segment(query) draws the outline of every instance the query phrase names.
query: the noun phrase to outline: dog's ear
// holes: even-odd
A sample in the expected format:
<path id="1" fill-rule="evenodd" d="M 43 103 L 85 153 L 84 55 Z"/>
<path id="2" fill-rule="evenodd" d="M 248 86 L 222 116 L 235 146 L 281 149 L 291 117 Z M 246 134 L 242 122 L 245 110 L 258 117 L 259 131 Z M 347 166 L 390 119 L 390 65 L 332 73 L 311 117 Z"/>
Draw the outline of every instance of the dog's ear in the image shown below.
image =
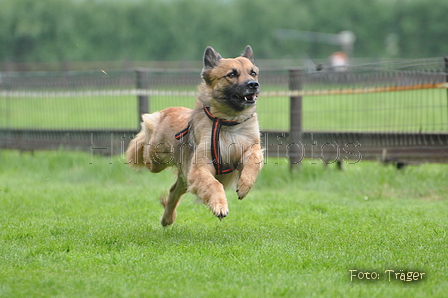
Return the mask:
<path id="1" fill-rule="evenodd" d="M 241 56 L 246 58 L 250 60 L 253 64 L 254 63 L 253 52 L 253 51 L 250 45 L 247 45 L 242 55 Z"/>
<path id="2" fill-rule="evenodd" d="M 206 48 L 204 55 L 204 69 L 210 69 L 215 67 L 219 62 L 222 58 L 220 54 L 216 52 L 213 48 L 209 46 L 209 47 Z"/>

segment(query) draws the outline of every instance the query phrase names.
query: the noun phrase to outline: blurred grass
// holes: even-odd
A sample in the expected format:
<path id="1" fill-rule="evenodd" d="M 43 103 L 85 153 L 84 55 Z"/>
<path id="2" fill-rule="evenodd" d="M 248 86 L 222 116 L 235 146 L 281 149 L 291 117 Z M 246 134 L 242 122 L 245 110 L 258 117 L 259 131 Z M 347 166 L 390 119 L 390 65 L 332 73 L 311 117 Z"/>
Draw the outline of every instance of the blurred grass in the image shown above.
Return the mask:
<path id="1" fill-rule="evenodd" d="M 340 131 L 421 132 L 448 132 L 448 104 L 446 98 L 446 90 L 415 90 L 400 92 L 329 96 L 309 96 L 303 98 L 303 127 L 305 131 Z M 99 97 L 67 98 L 0 98 L 0 127 L 9 128 L 50 129 L 135 129 L 139 120 L 137 109 L 137 99 L 133 96 L 97 96 Z M 289 97 L 265 97 L 261 94 L 257 106 L 257 110 L 261 129 L 267 131 L 289 131 Z M 190 97 L 162 96 L 152 96 L 149 103 L 150 111 L 154 112 L 172 106 L 194 107 L 195 99 Z"/>
<path id="2" fill-rule="evenodd" d="M 163 229 L 159 223 L 162 210 L 157 197 L 169 189 L 175 178 L 170 170 L 155 175 L 146 170 L 137 172 L 127 167 L 119 157 L 91 156 L 87 153 L 59 151 L 21 154 L 17 151 L 1 150 L 0 159 L 0 297 L 211 297 L 215 296 L 238 297 L 359 297 L 363 296 L 374 297 L 444 297 L 448 289 L 448 277 L 446 241 L 448 226 L 446 213 L 448 165 L 430 164 L 410 166 L 399 172 L 393 167 L 365 161 L 345 166 L 343 171 L 304 160 L 300 172 L 289 173 L 286 161 L 268 160 L 253 190 L 243 201 L 238 201 L 234 192 L 228 192 L 230 215 L 221 222 L 191 195 L 186 195 L 178 210 L 178 218 L 174 226 Z M 427 274 L 422 282 L 387 281 L 383 271 L 390 270 L 418 270 Z M 375 271 L 381 274 L 381 280 L 350 282 L 350 269 Z"/>

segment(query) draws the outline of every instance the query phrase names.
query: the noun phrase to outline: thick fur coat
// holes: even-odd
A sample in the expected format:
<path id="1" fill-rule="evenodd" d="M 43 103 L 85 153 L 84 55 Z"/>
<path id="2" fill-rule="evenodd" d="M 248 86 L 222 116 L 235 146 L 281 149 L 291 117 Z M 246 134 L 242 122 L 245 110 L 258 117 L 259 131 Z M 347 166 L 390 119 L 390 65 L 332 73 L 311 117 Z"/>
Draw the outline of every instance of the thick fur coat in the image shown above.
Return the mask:
<path id="1" fill-rule="evenodd" d="M 178 178 L 170 190 L 168 197 L 161 200 L 165 209 L 161 222 L 163 226 L 171 225 L 176 219 L 176 209 L 182 195 L 187 192 L 197 195 L 219 219 L 226 217 L 229 212 L 225 189 L 234 186 L 239 199 L 243 199 L 251 189 L 263 164 L 263 155 L 261 147 L 259 127 L 255 108 L 259 92 L 258 69 L 254 64 L 252 48 L 248 45 L 243 54 L 235 59 L 223 59 L 211 46 L 206 49 L 204 55 L 204 67 L 202 73 L 203 82 L 198 88 L 199 92 L 195 109 L 180 107 L 171 107 L 155 113 L 142 115 L 142 129 L 130 143 L 127 152 L 127 160 L 130 165 L 136 167 L 146 167 L 152 172 L 157 173 L 172 165 L 178 168 Z"/>

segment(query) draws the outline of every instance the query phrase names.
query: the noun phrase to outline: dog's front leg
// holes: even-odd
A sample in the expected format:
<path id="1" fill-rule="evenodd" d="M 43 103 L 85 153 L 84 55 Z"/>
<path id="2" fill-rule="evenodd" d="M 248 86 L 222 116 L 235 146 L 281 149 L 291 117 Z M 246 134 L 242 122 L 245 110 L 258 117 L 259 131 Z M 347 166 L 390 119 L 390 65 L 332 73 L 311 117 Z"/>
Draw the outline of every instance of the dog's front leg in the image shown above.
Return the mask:
<path id="1" fill-rule="evenodd" d="M 246 149 L 244 153 L 243 166 L 240 177 L 237 184 L 237 193 L 240 200 L 244 198 L 248 193 L 251 189 L 260 171 L 263 166 L 263 153 L 259 143 L 255 143 L 250 147 Z"/>
<path id="2" fill-rule="evenodd" d="M 213 165 L 207 164 L 193 164 L 188 176 L 189 185 L 189 192 L 197 195 L 209 207 L 216 217 L 217 217 L 221 220 L 228 215 L 229 211 L 226 197 L 223 185 L 213 176 L 214 171 Z"/>

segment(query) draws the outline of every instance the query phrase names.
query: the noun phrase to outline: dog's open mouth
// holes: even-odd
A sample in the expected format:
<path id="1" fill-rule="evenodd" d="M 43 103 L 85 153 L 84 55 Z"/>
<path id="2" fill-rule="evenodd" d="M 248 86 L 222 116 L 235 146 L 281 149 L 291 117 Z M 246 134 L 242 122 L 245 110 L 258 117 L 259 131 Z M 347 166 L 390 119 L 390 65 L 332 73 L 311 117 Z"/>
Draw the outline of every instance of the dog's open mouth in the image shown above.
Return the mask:
<path id="1" fill-rule="evenodd" d="M 251 105 L 255 104 L 258 98 L 258 94 L 254 93 L 252 93 L 250 94 L 238 96 L 237 97 L 241 102 L 244 105 Z"/>
<path id="2" fill-rule="evenodd" d="M 256 103 L 254 102 L 258 99 L 258 95 L 256 94 L 251 94 L 244 96 L 244 98 L 245 102 L 252 103 Z"/>

